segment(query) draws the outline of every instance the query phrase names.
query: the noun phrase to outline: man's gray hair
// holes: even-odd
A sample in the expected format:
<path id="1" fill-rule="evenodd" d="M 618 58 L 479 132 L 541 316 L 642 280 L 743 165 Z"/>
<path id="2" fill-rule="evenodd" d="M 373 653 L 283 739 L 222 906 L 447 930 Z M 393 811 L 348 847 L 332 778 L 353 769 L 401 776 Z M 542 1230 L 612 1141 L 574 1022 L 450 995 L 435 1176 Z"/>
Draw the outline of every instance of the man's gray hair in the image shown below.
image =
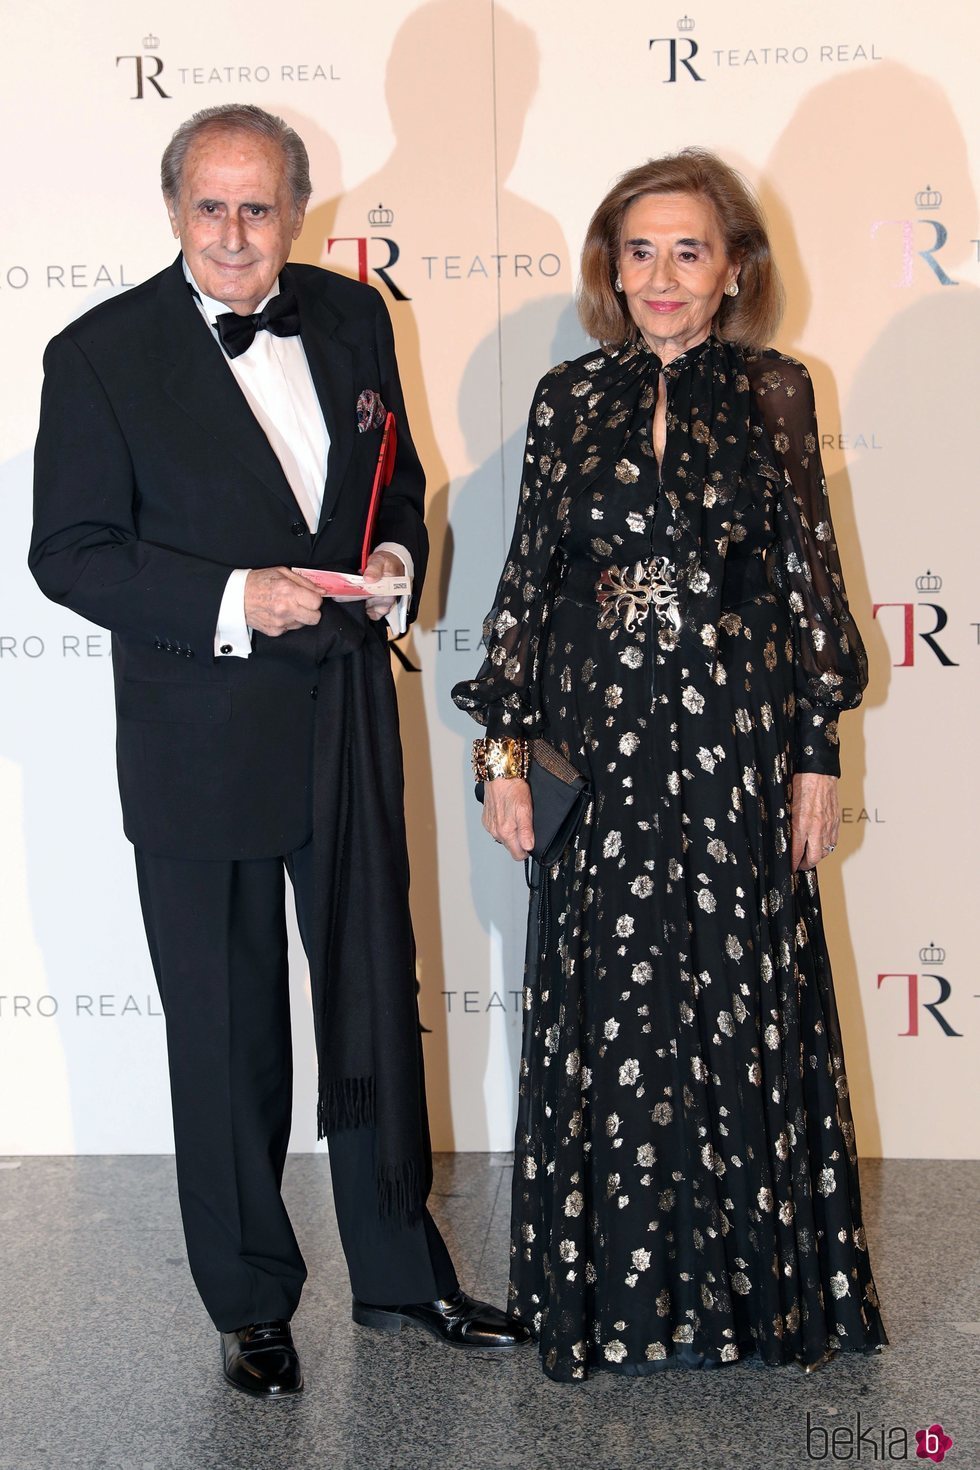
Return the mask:
<path id="1" fill-rule="evenodd" d="M 298 209 L 308 199 L 312 191 L 307 150 L 301 138 L 283 119 L 251 104 L 224 104 L 200 110 L 178 127 L 163 153 L 161 164 L 161 183 L 164 196 L 168 203 L 174 203 L 179 197 L 187 151 L 200 135 L 210 130 L 229 132 L 242 131 L 256 134 L 267 139 L 280 147 L 284 156 L 287 180 L 294 204 Z"/>

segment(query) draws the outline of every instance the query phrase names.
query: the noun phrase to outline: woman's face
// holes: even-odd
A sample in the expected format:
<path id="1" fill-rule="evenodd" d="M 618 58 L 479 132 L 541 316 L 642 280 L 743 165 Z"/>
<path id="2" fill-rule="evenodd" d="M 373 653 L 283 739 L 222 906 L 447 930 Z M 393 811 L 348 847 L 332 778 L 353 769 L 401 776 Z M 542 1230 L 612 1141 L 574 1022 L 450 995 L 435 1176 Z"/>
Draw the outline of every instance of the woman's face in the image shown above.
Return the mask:
<path id="1" fill-rule="evenodd" d="M 665 362 L 705 340 L 727 284 L 737 279 L 740 267 L 728 259 L 714 208 L 706 199 L 690 193 L 648 194 L 634 201 L 624 216 L 620 240 L 619 271 L 629 313 L 648 346 Z"/>

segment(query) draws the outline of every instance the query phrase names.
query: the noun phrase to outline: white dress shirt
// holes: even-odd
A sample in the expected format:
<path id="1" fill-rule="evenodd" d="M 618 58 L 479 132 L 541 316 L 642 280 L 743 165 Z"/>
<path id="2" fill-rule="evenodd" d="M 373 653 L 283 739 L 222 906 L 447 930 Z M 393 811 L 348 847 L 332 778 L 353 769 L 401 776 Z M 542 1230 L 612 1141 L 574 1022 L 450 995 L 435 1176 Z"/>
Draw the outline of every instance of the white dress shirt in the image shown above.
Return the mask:
<path id="1" fill-rule="evenodd" d="M 321 510 L 326 477 L 329 436 L 300 335 L 281 337 L 265 330 L 257 332 L 250 348 L 233 359 L 221 352 L 275 453 L 311 533 L 315 533 Z M 214 644 L 215 657 L 248 657 L 251 652 L 251 632 L 246 621 L 244 604 L 245 584 L 250 568 L 234 570 L 226 584 L 219 609 Z M 215 319 L 230 309 L 202 292 L 184 261 L 184 275 L 196 293 L 198 307 L 219 342 Z M 408 596 L 399 598 L 387 617 L 395 634 L 406 631 Z M 374 550 L 389 550 L 400 557 L 410 578 L 414 572 L 413 561 L 407 549 L 395 543 L 382 543 Z M 256 310 L 261 311 L 279 291 L 278 282 Z"/>

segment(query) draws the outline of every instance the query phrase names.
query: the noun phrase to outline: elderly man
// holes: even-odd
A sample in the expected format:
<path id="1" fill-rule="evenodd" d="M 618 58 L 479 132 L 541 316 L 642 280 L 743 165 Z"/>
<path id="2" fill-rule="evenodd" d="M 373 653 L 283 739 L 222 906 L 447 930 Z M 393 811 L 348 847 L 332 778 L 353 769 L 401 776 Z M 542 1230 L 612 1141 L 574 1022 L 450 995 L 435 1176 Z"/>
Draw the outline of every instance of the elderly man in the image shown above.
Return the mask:
<path id="1" fill-rule="evenodd" d="M 191 1273 L 221 1337 L 225 1377 L 240 1390 L 268 1398 L 298 1391 L 304 1382 L 289 1327 L 307 1272 L 280 1194 L 291 1116 L 291 1060 L 284 899 L 288 872 L 311 973 L 319 1072 L 319 1133 L 328 1137 L 336 1212 L 352 1284 L 354 1322 L 392 1333 L 411 1323 L 457 1346 L 507 1351 L 528 1339 L 525 1329 L 460 1291 L 449 1255 L 426 1206 L 431 1168 L 416 1000 L 396 704 L 386 645 L 388 621 L 402 628 L 414 614 L 426 562 L 422 472 L 408 429 L 389 320 L 376 291 L 323 269 L 285 265 L 311 193 L 306 149 L 294 130 L 255 106 L 203 110 L 178 129 L 162 158 L 163 195 L 181 255 L 166 271 L 80 318 L 48 345 L 37 448 L 31 569 L 44 593 L 113 632 L 118 770 L 125 830 L 133 844 L 146 933 L 166 1016 L 179 1194 Z M 380 502 L 366 580 L 408 572 L 412 595 L 337 603 L 290 567 L 358 570 L 383 430 L 391 413 L 399 436 L 394 472 Z"/>

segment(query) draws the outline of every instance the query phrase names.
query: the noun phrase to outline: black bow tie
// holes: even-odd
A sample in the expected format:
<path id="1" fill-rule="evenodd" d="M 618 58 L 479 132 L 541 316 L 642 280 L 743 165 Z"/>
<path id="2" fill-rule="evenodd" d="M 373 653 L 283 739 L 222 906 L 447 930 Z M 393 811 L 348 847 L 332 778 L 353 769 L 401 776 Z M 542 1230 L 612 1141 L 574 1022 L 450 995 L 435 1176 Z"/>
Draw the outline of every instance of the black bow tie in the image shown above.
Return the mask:
<path id="1" fill-rule="evenodd" d="M 297 303 L 292 291 L 283 291 L 272 298 L 261 313 L 241 315 L 232 312 L 218 315 L 215 322 L 221 344 L 228 357 L 233 359 L 249 349 L 258 331 L 267 330 L 274 335 L 282 337 L 298 335 L 301 329 Z"/>

